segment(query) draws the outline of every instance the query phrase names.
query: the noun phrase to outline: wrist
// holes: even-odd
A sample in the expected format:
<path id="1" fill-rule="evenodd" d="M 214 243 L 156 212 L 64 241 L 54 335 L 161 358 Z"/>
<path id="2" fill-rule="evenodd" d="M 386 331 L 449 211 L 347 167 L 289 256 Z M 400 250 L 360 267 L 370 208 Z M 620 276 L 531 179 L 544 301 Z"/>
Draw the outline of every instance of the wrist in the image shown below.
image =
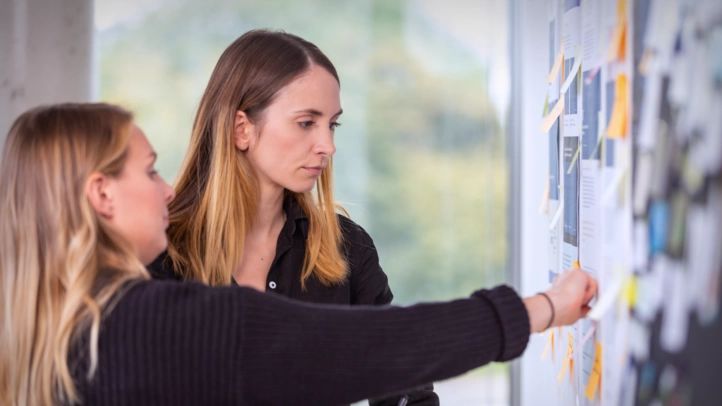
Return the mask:
<path id="1" fill-rule="evenodd" d="M 538 295 L 542 297 L 547 301 L 550 308 L 551 313 L 548 324 L 546 326 L 543 330 L 546 330 L 553 326 L 555 321 L 556 315 L 554 304 L 551 298 L 547 293 L 543 292 L 539 292 Z"/>
<path id="2" fill-rule="evenodd" d="M 523 299 L 529 318 L 530 332 L 535 333 L 543 331 L 548 326 L 552 316 L 552 309 L 546 298 L 538 294 L 533 296 Z"/>

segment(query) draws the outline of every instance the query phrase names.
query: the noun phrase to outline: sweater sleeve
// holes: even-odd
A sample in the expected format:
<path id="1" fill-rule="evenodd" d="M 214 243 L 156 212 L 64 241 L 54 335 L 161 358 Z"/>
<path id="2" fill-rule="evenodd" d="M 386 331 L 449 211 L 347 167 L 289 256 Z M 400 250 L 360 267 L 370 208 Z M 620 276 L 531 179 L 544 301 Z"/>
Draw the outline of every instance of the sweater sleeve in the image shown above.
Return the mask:
<path id="1" fill-rule="evenodd" d="M 514 291 L 507 287 L 478 291 L 470 298 L 444 303 L 421 304 L 405 308 L 389 306 L 331 307 L 297 303 L 286 300 L 267 300 L 267 296 L 248 290 L 244 303 L 244 320 L 241 335 L 241 361 L 244 366 L 238 378 L 245 389 L 244 396 L 250 404 L 282 404 L 293 398 L 295 404 L 319 405 L 323 404 L 336 405 L 391 393 L 458 375 L 493 361 L 507 360 L 519 356 L 526 346 L 529 335 L 528 315 L 521 301 Z M 278 385 L 283 382 L 294 382 L 291 386 L 281 389 Z"/>
<path id="2" fill-rule="evenodd" d="M 476 292 L 469 298 L 450 302 L 420 304 L 406 308 L 390 306 L 334 306 L 303 303 L 241 287 L 210 288 L 196 283 L 146 281 L 138 283 L 124 295 L 103 322 L 99 344 L 99 365 L 95 377 L 84 387 L 84 404 L 254 404 L 337 405 L 391 393 L 455 376 L 490 362 L 510 359 L 519 356 L 526 346 L 529 334 L 528 316 L 522 302 L 513 290 L 504 286 Z"/>

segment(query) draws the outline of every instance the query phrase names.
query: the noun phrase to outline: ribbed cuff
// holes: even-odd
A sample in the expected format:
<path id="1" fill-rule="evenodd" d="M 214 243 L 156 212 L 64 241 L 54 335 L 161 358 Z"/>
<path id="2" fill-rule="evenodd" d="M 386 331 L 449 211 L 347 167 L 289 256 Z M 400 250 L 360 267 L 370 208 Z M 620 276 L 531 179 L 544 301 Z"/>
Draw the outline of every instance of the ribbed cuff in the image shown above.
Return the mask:
<path id="1" fill-rule="evenodd" d="M 517 293 L 510 286 L 502 285 L 489 290 L 479 290 L 472 295 L 483 297 L 488 300 L 492 304 L 502 328 L 502 348 L 499 356 L 495 361 L 499 362 L 508 361 L 518 357 L 524 352 L 528 343 L 530 334 L 530 327 L 528 313 L 523 302 Z"/>

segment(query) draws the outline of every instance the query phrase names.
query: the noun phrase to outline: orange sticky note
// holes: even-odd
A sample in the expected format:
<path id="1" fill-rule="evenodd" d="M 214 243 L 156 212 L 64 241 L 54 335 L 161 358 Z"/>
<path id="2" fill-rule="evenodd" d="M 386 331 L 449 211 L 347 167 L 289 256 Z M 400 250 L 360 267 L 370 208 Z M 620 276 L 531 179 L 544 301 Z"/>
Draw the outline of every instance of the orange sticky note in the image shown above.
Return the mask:
<path id="1" fill-rule="evenodd" d="M 558 73 L 562 65 L 564 52 L 564 43 L 562 42 L 555 58 L 555 60 L 550 72 L 547 78 L 547 83 L 553 83 L 555 77 Z"/>
<path id="2" fill-rule="evenodd" d="M 549 353 L 550 350 L 552 355 L 552 360 L 554 360 L 554 333 L 553 329 L 551 329 L 547 331 L 548 337 L 546 345 L 541 357 L 542 360 L 545 360 L 548 353 Z"/>
<path id="3" fill-rule="evenodd" d="M 577 269 L 581 268 L 579 261 L 573 261 L 573 268 Z"/>
<path id="4" fill-rule="evenodd" d="M 646 76 L 649 72 L 651 63 L 654 57 L 654 52 L 650 49 L 646 49 L 643 54 L 638 66 L 638 70 L 642 76 Z"/>
<path id="5" fill-rule="evenodd" d="M 571 334 L 572 333 L 568 333 L 568 345 L 566 353 L 564 359 L 562 363 L 562 368 L 557 378 L 558 382 L 561 383 L 564 377 L 566 370 L 573 368 L 573 361 L 571 357 L 573 353 L 573 338 Z M 569 373 L 572 375 L 572 372 Z"/>
<path id="6" fill-rule="evenodd" d="M 610 55 L 607 56 L 610 63 L 615 60 L 624 61 L 626 54 L 627 26 L 626 21 L 620 26 L 619 31 L 616 47 L 612 49 Z"/>
<path id="7" fill-rule="evenodd" d="M 602 348 L 601 344 L 598 340 L 596 343 L 596 352 L 594 360 L 593 368 L 588 381 L 585 392 L 585 396 L 591 401 L 593 402 L 601 382 L 601 370 Z"/>
<path id="8" fill-rule="evenodd" d="M 549 132 L 554 122 L 559 116 L 564 109 L 564 94 L 561 94 L 555 106 L 554 107 L 544 120 L 541 126 L 541 131 L 545 133 Z"/>
<path id="9" fill-rule="evenodd" d="M 626 33 L 627 29 L 626 6 L 626 0 L 618 0 L 617 5 L 617 16 L 616 23 L 610 43 L 607 58 L 609 63 L 615 60 L 624 60 L 626 53 Z"/>
<path id="10" fill-rule="evenodd" d="M 618 139 L 626 137 L 628 115 L 627 96 L 628 88 L 626 75 L 621 74 L 617 76 L 615 91 L 615 99 L 609 124 L 608 123 L 606 137 L 612 139 Z"/>
<path id="11" fill-rule="evenodd" d="M 549 351 L 552 346 L 553 338 L 553 330 L 552 332 L 551 330 L 546 333 L 548 336 L 547 342 L 541 356 L 541 360 L 545 360 L 547 355 Z"/>

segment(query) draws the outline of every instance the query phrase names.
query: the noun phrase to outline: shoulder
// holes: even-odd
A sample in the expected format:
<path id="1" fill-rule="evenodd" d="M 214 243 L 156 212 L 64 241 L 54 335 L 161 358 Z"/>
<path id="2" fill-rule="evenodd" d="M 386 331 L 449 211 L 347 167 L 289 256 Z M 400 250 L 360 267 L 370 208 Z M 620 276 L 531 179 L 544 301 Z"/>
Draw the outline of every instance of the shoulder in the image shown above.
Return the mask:
<path id="1" fill-rule="evenodd" d="M 233 315 L 243 309 L 248 297 L 248 289 L 237 287 L 209 287 L 198 282 L 190 281 L 183 283 L 167 280 L 139 280 L 128 283 L 120 292 L 117 305 L 109 310 L 108 320 L 113 321 L 116 326 L 120 325 L 124 328 L 150 328 L 157 325 L 169 326 L 175 324 L 198 328 L 225 325 L 230 329 L 228 321 L 239 315 Z"/>
<path id="2" fill-rule="evenodd" d="M 181 278 L 172 266 L 172 262 L 166 250 L 161 254 L 150 264 L 146 267 L 150 274 L 153 279 L 164 280 L 181 280 Z"/>
<path id="3" fill-rule="evenodd" d="M 387 304 L 392 301 L 393 295 L 389 287 L 387 276 L 381 268 L 377 249 L 370 235 L 359 225 L 344 215 L 338 215 L 339 223 L 343 237 L 343 245 L 346 257 L 352 294 L 352 304 Z"/>
<path id="4" fill-rule="evenodd" d="M 344 245 L 347 245 L 347 249 L 369 249 L 376 250 L 374 243 L 370 235 L 366 231 L 366 230 L 349 218 L 341 214 L 337 214 L 340 229 L 344 240 Z"/>

